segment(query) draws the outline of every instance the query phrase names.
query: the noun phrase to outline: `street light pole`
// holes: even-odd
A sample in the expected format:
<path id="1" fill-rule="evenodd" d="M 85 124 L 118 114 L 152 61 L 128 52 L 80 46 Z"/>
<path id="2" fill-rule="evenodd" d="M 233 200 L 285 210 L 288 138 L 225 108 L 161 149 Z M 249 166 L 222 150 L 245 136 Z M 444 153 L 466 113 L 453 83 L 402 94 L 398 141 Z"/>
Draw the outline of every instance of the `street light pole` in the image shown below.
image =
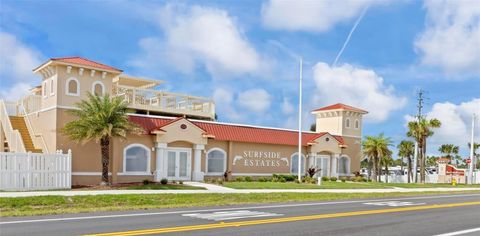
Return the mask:
<path id="1" fill-rule="evenodd" d="M 475 112 L 472 117 L 471 137 L 470 148 L 470 162 L 469 171 L 468 182 L 469 184 L 473 184 L 473 174 L 475 162 L 474 157 L 474 135 L 475 119 L 476 117 Z"/>
<path id="2" fill-rule="evenodd" d="M 302 152 L 301 147 L 302 149 L 302 87 L 303 67 L 303 60 L 304 59 L 300 58 L 300 66 L 299 85 L 299 100 L 298 119 L 298 181 L 300 182 L 302 181 L 301 176 L 301 168 Z"/>

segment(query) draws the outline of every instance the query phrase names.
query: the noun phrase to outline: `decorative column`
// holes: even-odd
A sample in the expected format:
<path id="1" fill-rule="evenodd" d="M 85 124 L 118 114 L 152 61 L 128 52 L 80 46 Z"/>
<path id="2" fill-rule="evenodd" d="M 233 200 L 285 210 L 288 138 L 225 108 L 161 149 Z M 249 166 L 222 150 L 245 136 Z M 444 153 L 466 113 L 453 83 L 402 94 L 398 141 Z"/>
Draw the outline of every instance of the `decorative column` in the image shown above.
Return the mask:
<path id="1" fill-rule="evenodd" d="M 335 154 L 331 156 L 331 169 L 330 176 L 333 177 L 338 177 L 337 168 L 338 170 L 338 160 L 340 156 L 340 154 Z"/>
<path id="2" fill-rule="evenodd" d="M 165 161 L 165 149 L 167 148 L 167 144 L 165 143 L 160 143 L 156 142 L 155 144 L 156 154 L 156 166 L 154 174 L 154 179 L 157 183 L 158 182 L 163 178 L 165 178 L 167 177 Z"/>
<path id="3" fill-rule="evenodd" d="M 194 165 L 193 178 L 191 178 L 195 181 L 203 181 L 204 179 L 204 172 L 201 171 L 201 152 L 206 148 L 204 147 L 206 146 L 197 144 L 193 146 L 194 150 Z"/>

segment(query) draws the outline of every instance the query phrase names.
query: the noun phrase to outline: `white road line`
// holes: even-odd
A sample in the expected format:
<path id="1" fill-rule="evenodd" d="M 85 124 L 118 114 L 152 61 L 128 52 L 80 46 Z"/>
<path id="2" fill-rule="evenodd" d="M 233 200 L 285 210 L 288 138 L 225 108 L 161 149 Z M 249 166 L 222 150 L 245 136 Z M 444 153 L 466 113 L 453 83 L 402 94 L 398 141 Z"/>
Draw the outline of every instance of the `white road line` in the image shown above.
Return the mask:
<path id="1" fill-rule="evenodd" d="M 283 214 L 272 213 L 256 211 L 240 210 L 242 211 L 238 211 L 216 212 L 209 213 L 201 214 L 203 213 L 185 214 L 181 215 L 183 216 L 209 220 L 220 221 L 236 219 L 249 218 L 267 217 L 278 216 L 282 216 Z"/>
<path id="2" fill-rule="evenodd" d="M 434 235 L 437 236 L 452 236 L 466 234 L 475 232 L 480 231 L 480 228 L 472 228 L 474 229 L 470 229 L 458 231 L 442 234 Z"/>
<path id="3" fill-rule="evenodd" d="M 376 202 L 384 201 L 405 200 L 428 199 L 435 199 L 450 198 L 463 197 L 480 196 L 480 194 L 464 194 L 460 195 L 451 195 L 433 196 L 413 197 L 403 198 L 387 199 L 365 200 L 340 201 L 334 202 L 303 203 L 297 204 L 270 205 L 262 206 L 238 207 L 228 208 L 206 209 L 197 209 L 166 212 L 133 213 L 127 214 L 106 215 L 86 216 L 76 217 L 54 218 L 27 220 L 10 221 L 0 222 L 0 225 L 12 224 L 33 223 L 45 222 L 62 221 L 87 220 L 92 219 L 112 218 L 131 217 L 142 216 L 163 215 L 176 214 L 193 213 L 204 212 L 221 211 L 238 210 L 259 209 L 282 208 L 294 207 L 326 205 L 345 204 L 357 203 Z"/>

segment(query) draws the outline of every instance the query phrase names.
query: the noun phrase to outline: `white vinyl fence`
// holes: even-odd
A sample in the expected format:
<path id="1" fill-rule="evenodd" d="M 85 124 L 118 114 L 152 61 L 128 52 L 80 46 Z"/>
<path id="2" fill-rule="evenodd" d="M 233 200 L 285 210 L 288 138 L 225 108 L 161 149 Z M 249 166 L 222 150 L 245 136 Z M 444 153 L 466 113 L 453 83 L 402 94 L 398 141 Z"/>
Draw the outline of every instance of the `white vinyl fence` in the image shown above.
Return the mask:
<path id="1" fill-rule="evenodd" d="M 388 175 L 388 183 L 408 183 L 408 176 L 406 175 Z M 438 175 L 436 174 L 428 174 L 426 175 L 425 176 L 425 183 L 437 183 L 438 181 Z M 381 176 L 381 181 L 384 182 L 386 182 L 386 176 L 384 175 Z M 413 178 L 411 178 L 411 183 L 414 183 Z"/>
<path id="2" fill-rule="evenodd" d="M 69 150 L 67 154 L 63 154 L 59 151 L 54 154 L 30 153 L 10 153 L 0 152 L 0 190 L 16 191 L 37 190 L 66 189 L 71 188 L 71 151 Z"/>

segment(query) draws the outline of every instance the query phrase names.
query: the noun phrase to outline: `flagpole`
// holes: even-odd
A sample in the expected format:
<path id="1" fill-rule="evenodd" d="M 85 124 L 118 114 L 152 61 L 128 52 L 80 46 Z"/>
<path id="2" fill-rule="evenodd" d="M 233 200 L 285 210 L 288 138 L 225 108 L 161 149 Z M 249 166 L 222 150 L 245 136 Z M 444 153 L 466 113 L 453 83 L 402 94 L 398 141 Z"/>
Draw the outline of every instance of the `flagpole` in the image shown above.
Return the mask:
<path id="1" fill-rule="evenodd" d="M 476 160 L 475 161 L 474 154 L 474 135 L 475 119 L 476 117 L 475 112 L 472 117 L 471 137 L 470 148 L 470 162 L 469 171 L 468 182 L 469 184 L 473 184 L 473 173 Z"/>
<path id="2" fill-rule="evenodd" d="M 301 147 L 302 149 L 302 86 L 303 66 L 303 60 L 304 59 L 300 58 L 300 67 L 299 86 L 299 100 L 298 119 L 298 179 L 300 183 L 302 181 L 301 172 L 301 168 L 302 152 Z"/>

